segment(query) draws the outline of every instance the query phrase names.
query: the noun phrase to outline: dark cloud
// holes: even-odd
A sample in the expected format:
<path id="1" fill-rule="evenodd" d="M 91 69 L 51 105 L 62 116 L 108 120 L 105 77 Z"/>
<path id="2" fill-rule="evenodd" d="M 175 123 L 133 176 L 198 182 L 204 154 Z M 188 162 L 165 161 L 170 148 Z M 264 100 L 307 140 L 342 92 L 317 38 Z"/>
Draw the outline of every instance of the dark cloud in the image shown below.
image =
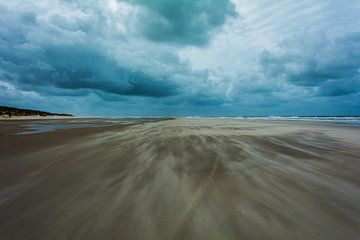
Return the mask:
<path id="1" fill-rule="evenodd" d="M 37 22 L 37 18 L 36 13 L 30 12 L 26 12 L 21 15 L 21 19 L 24 24 L 35 25 Z"/>
<path id="2" fill-rule="evenodd" d="M 360 32 L 355 32 L 332 41 L 320 36 L 321 41 L 315 41 L 319 39 L 291 39 L 284 41 L 281 45 L 281 53 L 272 53 L 266 50 L 261 56 L 261 66 L 267 77 L 272 78 L 283 78 L 288 82 L 297 86 L 312 88 L 315 94 L 325 96 L 337 96 L 360 92 Z"/>
<path id="3" fill-rule="evenodd" d="M 96 2 L 76 0 L 77 1 L 59 1 L 65 3 L 65 7 L 73 8 L 79 14 L 69 14 L 63 11 L 42 12 L 38 9 L 33 12 L 19 10 L 18 14 L 11 14 L 11 10 L 4 10 L 0 21 L 8 23 L 0 34 L 0 78 L 12 84 L 21 91 L 33 91 L 44 96 L 58 96 L 81 97 L 94 93 L 106 101 L 123 101 L 122 96 L 134 96 L 160 98 L 178 96 L 168 100 L 162 100 L 166 104 L 175 105 L 184 102 L 199 104 L 219 105 L 227 101 L 223 94 L 226 89 L 226 85 L 219 83 L 218 87 L 214 88 L 206 73 L 198 73 L 192 69 L 190 65 L 181 62 L 177 54 L 172 52 L 176 47 L 162 47 L 157 50 L 151 50 L 155 45 L 149 44 L 128 46 L 125 52 L 130 63 L 122 57 L 108 51 L 105 40 L 120 40 L 110 31 L 118 19 L 110 19 L 105 16 L 103 7 Z M 127 2 L 144 8 L 146 13 L 140 16 L 140 20 L 145 24 L 153 25 L 155 30 L 164 33 L 163 38 L 154 41 L 167 41 L 182 44 L 200 45 L 207 43 L 210 32 L 223 24 L 228 16 L 235 14 L 233 4 L 229 1 L 179 1 L 133 1 Z M 163 18 L 172 25 L 172 29 L 161 29 L 156 21 Z M 153 23 L 146 19 L 151 14 L 155 14 Z M 93 29 L 101 29 L 107 38 L 103 39 L 99 31 Z M 99 14 L 95 11 L 101 9 Z"/>
<path id="4" fill-rule="evenodd" d="M 49 14 L 48 18 L 39 22 L 35 13 L 26 11 L 13 14 L 4 7 L 1 11 L 0 24 L 4 27 L 0 28 L 0 80 L 5 80 L 23 90 L 37 91 L 43 95 L 82 96 L 90 91 L 107 93 L 128 96 L 141 96 L 158 98 L 170 96 L 177 94 L 179 90 L 178 84 L 167 80 L 162 76 L 147 73 L 142 70 L 119 64 L 114 58 L 106 56 L 102 48 L 93 41 L 94 35 L 88 35 L 89 23 L 75 17 L 71 18 L 58 14 Z"/>
<path id="5" fill-rule="evenodd" d="M 166 42 L 184 45 L 205 45 L 209 40 L 211 32 L 224 24 L 228 17 L 236 16 L 235 5 L 229 0 L 200 0 L 196 1 L 190 0 L 179 0 L 175 1 L 171 0 L 157 0 L 153 1 L 143 0 L 124 0 L 122 1 L 144 7 L 146 11 L 143 15 L 139 16 L 139 20 L 138 27 L 147 38 L 153 41 L 162 42 Z"/>
<path id="6" fill-rule="evenodd" d="M 91 48 L 78 45 L 71 45 L 69 46 L 46 46 L 38 52 L 32 52 L 32 57 L 28 60 L 26 50 L 22 56 L 17 53 L 14 55 L 8 52 L 3 59 L 3 64 L 8 63 L 8 67 L 12 63 L 13 69 L 18 74 L 12 79 L 19 84 L 25 85 L 29 85 L 34 89 L 43 86 L 54 86 L 61 89 L 72 89 L 76 90 L 83 89 L 98 90 L 109 93 L 121 95 L 159 97 L 164 97 L 173 95 L 177 93 L 178 87 L 176 84 L 169 82 L 164 79 L 158 79 L 140 71 L 135 71 L 119 66 L 114 60 L 106 58 L 95 50 Z M 37 64 L 29 64 L 31 60 Z"/>
<path id="7" fill-rule="evenodd" d="M 221 96 L 217 96 L 202 94 L 198 94 L 189 98 L 189 103 L 196 105 L 220 105 L 224 103 L 225 101 L 223 97 Z"/>
<path id="8" fill-rule="evenodd" d="M 238 18 L 233 0 L 83 0 L 29 1 L 14 0 L 0 2 L 0 103 L 23 107 L 32 107 L 52 111 L 69 106 L 67 111 L 77 114 L 132 115 L 175 114 L 216 115 L 229 114 L 233 115 L 290 114 L 347 114 L 359 112 L 360 86 L 359 74 L 360 58 L 360 33 L 347 34 L 358 29 L 354 21 L 359 11 L 346 9 L 325 19 L 309 11 L 297 10 L 298 18 L 284 24 L 284 15 L 289 16 L 294 4 L 289 2 L 267 3 L 262 7 L 261 1 L 242 1 L 238 8 L 242 18 Z M 309 35 L 300 30 L 297 37 L 289 38 L 299 26 L 309 26 L 314 15 L 317 24 Z M 325 0 L 319 3 L 304 4 L 321 10 L 321 14 L 328 14 L 321 7 Z M 279 13 L 269 19 L 267 15 L 279 8 Z M 337 9 L 345 4 L 330 4 L 330 9 Z M 323 34 L 318 34 L 325 26 L 330 28 Z M 339 16 L 348 16 L 340 24 Z M 345 13 L 355 12 L 351 17 Z M 277 41 L 287 38 L 278 45 Z"/>

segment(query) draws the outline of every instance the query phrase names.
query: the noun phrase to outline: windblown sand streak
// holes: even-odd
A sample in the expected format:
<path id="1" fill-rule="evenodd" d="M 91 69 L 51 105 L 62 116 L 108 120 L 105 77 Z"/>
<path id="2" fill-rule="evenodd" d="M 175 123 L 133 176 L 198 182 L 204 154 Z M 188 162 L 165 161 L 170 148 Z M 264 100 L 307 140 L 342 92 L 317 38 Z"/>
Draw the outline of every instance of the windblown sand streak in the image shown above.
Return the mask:
<path id="1" fill-rule="evenodd" d="M 208 189 L 208 185 L 213 181 L 215 173 L 217 169 L 218 163 L 218 159 L 216 159 L 214 163 L 210 173 L 203 184 L 201 185 L 192 202 L 189 209 L 186 214 L 185 217 L 181 223 L 181 224 L 177 229 L 175 236 L 175 240 L 178 240 L 185 239 L 188 230 L 191 224 L 196 213 L 197 208 L 200 206 L 201 200 L 204 195 Z"/>
<path id="2" fill-rule="evenodd" d="M 357 239 L 360 234 L 360 179 L 360 132 L 358 128 L 344 127 L 327 124 L 277 121 L 245 121 L 210 119 L 177 119 L 166 121 L 122 127 L 71 129 L 47 133 L 23 135 L 11 135 L 22 126 L 4 125 L 0 138 L 0 237 L 6 239 L 127 239 L 131 240 L 140 239 L 228 239 Z"/>

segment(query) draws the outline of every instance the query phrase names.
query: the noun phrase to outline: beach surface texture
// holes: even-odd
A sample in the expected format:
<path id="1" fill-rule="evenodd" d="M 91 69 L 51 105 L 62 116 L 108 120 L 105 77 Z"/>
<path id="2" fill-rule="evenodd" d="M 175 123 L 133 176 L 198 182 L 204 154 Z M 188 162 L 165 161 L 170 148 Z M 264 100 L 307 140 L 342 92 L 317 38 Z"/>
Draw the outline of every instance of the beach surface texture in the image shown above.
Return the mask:
<path id="1" fill-rule="evenodd" d="M 136 240 L 189 239 L 219 240 L 260 239 L 360 239 L 360 128 L 315 122 L 219 119 L 183 119 L 170 120 L 120 126 L 84 127 L 21 135 L 23 121 L 1 121 L 0 128 L 0 239 L 8 240 L 75 239 L 91 240 L 108 239 Z"/>

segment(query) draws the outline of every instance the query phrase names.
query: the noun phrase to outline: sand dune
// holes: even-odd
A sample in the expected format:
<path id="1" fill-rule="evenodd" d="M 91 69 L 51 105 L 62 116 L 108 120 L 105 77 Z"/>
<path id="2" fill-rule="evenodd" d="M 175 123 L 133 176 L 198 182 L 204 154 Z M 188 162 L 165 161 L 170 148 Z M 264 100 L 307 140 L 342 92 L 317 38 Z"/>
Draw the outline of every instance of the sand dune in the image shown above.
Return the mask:
<path id="1" fill-rule="evenodd" d="M 313 123 L 274 121 L 244 121 L 209 119 L 177 119 L 173 120 L 120 127 L 109 127 L 86 129 L 69 129 L 48 133 L 25 135 L 10 135 L 9 131 L 0 136 L 1 159 L 0 164 L 0 235 L 3 239 L 221 239 L 357 239 L 360 235 L 360 131 L 356 128 L 344 127 L 321 123 Z"/>

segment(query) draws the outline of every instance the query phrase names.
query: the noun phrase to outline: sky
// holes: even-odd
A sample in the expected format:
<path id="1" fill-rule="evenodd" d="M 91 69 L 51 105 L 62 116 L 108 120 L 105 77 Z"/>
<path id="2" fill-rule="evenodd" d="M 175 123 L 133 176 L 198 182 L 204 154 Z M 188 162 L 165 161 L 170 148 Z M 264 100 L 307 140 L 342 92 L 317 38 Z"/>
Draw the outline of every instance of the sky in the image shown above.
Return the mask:
<path id="1" fill-rule="evenodd" d="M 148 0 L 0 0 L 0 105 L 37 109 L 56 112 L 93 116 L 137 116 L 180 115 L 203 116 L 360 115 L 360 0 L 303 0 Z"/>

